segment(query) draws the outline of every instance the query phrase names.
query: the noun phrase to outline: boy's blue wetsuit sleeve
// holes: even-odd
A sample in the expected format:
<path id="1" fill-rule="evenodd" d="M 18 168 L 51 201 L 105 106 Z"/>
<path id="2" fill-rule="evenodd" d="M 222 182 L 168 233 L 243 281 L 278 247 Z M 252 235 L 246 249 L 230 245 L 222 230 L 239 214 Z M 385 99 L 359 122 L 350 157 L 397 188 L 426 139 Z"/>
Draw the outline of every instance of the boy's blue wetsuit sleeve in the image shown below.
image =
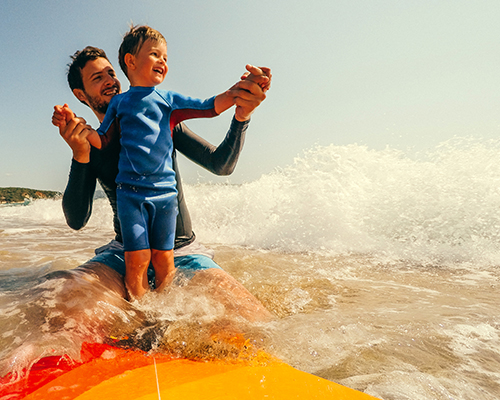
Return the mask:
<path id="1" fill-rule="evenodd" d="M 100 126 L 97 130 L 97 131 L 101 136 L 106 134 L 106 133 L 109 129 L 114 121 L 115 121 L 116 115 L 116 106 L 115 106 L 119 96 L 118 94 L 117 96 L 113 97 L 110 102 L 104 118 Z"/>
<path id="2" fill-rule="evenodd" d="M 195 99 L 178 94 L 179 93 L 161 91 L 162 96 L 168 104 L 175 104 L 175 107 L 172 111 L 170 117 L 170 130 L 172 131 L 178 124 L 187 119 L 202 118 L 210 118 L 218 115 L 215 110 L 215 96 L 205 100 Z"/>
<path id="3" fill-rule="evenodd" d="M 101 137 L 101 149 L 105 149 L 120 132 L 119 125 L 118 121 L 116 117 L 117 115 L 116 102 L 112 100 L 120 96 L 115 96 L 111 101 L 109 105 L 104 118 L 100 126 L 97 131 Z"/>

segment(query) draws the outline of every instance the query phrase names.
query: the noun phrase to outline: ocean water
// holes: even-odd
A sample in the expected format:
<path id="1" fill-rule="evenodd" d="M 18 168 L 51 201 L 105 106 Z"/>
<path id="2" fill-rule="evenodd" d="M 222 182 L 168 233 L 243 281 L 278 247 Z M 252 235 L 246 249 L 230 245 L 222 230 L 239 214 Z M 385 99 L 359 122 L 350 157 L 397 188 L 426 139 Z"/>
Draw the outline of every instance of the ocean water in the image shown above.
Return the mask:
<path id="1" fill-rule="evenodd" d="M 202 184 L 185 186 L 186 196 L 198 240 L 216 250 L 216 261 L 262 302 L 275 317 L 271 322 L 251 322 L 230 313 L 222 303 L 217 303 L 204 289 L 180 285 L 163 295 L 154 295 L 134 305 L 117 298 L 92 281 L 70 271 L 63 280 L 57 271 L 69 271 L 93 256 L 93 250 L 112 238 L 111 210 L 105 199 L 97 200 L 88 226 L 77 233 L 66 227 L 59 200 L 38 200 L 28 206 L 0 207 L 0 375 L 20 370 L 45 355 L 66 354 L 77 359 L 82 341 L 103 341 L 111 337 L 126 338 L 132 345 L 196 357 L 226 355 L 231 349 L 216 346 L 210 339 L 214 331 L 241 330 L 256 348 L 262 348 L 300 369 L 384 399 L 497 399 L 500 395 L 500 141 L 457 139 L 440 145 L 427 154 L 409 154 L 392 149 L 375 151 L 359 145 L 316 147 L 297 157 L 294 163 L 243 185 Z"/>

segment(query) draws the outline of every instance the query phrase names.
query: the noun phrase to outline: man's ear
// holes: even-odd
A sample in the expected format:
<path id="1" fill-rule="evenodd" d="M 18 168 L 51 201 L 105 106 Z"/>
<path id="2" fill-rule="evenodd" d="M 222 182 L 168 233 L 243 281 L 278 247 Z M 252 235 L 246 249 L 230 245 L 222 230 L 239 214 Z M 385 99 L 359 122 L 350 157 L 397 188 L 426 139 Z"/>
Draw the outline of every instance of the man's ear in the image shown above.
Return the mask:
<path id="1" fill-rule="evenodd" d="M 135 69 L 135 56 L 130 53 L 126 53 L 124 57 L 124 61 L 127 67 L 127 69 Z"/>
<path id="2" fill-rule="evenodd" d="M 81 101 L 82 102 L 87 103 L 87 98 L 83 90 L 81 89 L 73 89 L 73 93 L 77 99 Z"/>

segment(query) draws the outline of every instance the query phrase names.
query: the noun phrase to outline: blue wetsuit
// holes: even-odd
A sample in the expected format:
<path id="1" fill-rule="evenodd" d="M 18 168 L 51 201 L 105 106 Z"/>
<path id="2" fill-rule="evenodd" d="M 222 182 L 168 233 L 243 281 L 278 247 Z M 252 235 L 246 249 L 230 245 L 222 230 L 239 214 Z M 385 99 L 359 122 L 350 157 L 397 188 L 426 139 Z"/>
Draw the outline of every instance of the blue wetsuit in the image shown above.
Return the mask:
<path id="1" fill-rule="evenodd" d="M 112 207 L 115 240 L 96 250 L 96 256 L 90 262 L 102 263 L 124 276 L 125 268 L 120 222 L 117 216 L 116 203 L 116 178 L 118 171 L 119 152 L 121 148 L 118 135 L 111 140 L 107 147 L 102 149 L 91 148 L 90 162 L 85 164 L 72 160 L 68 182 L 63 197 L 63 210 L 67 223 L 72 229 L 79 230 L 86 225 L 92 213 L 94 196 L 97 180 L 103 189 Z M 196 164 L 217 175 L 229 175 L 234 170 L 243 147 L 249 121 L 239 122 L 233 118 L 224 140 L 217 146 L 212 145 L 193 132 L 183 123 L 176 125 L 173 132 L 174 148 Z M 179 213 L 177 217 L 175 251 L 175 264 L 179 271 L 193 272 L 197 270 L 211 268 L 220 268 L 213 260 L 213 254 L 201 249 L 195 237 L 182 186 L 174 150 L 173 167 L 176 172 L 177 198 Z M 154 283 L 154 271 L 151 265 L 148 271 L 152 286 Z"/>
<path id="2" fill-rule="evenodd" d="M 114 96 L 110 103 L 104 119 L 98 131 L 102 135 L 106 134 L 116 120 L 119 125 L 121 133 L 121 148 L 117 178 L 117 202 L 118 216 L 120 220 L 125 251 L 132 251 L 152 248 L 158 250 L 171 250 L 174 246 L 176 217 L 177 213 L 177 197 L 175 173 L 172 167 L 172 154 L 173 150 L 172 133 L 174 126 L 186 119 L 209 117 L 217 115 L 214 108 L 214 97 L 204 101 L 186 97 L 174 92 L 161 90 L 154 87 L 131 87 L 127 92 Z"/>

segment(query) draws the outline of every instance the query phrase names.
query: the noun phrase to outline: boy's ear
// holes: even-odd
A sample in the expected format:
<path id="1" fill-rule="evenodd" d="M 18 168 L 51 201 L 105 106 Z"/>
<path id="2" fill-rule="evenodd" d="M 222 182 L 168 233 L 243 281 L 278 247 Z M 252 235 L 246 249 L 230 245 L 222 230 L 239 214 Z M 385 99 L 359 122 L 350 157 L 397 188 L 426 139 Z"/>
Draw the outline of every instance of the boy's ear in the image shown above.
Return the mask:
<path id="1" fill-rule="evenodd" d="M 124 61 L 127 67 L 127 69 L 134 69 L 135 67 L 135 56 L 130 53 L 126 53 L 124 57 Z"/>
<path id="2" fill-rule="evenodd" d="M 82 102 L 86 103 L 87 102 L 87 98 L 83 90 L 79 89 L 73 89 L 73 93 L 77 99 L 81 101 Z"/>

